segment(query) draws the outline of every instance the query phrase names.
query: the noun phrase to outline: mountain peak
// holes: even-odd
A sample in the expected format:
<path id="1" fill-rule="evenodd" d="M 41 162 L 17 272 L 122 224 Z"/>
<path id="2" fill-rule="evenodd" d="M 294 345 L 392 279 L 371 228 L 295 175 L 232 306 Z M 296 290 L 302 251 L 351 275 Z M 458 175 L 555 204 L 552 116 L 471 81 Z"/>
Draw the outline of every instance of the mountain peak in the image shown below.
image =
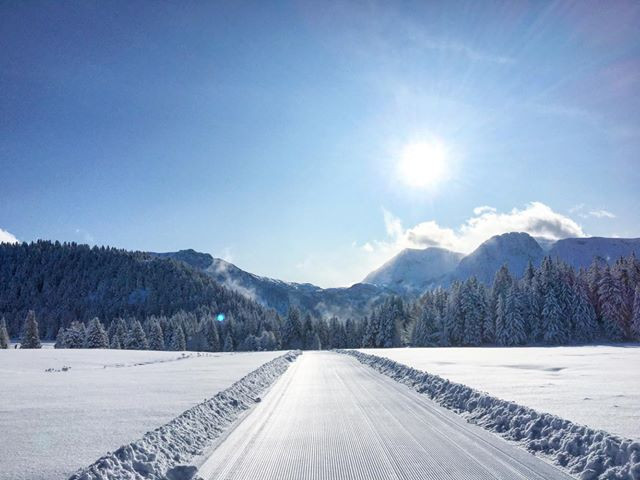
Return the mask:
<path id="1" fill-rule="evenodd" d="M 463 256 L 462 254 L 437 247 L 430 247 L 425 249 L 406 248 L 376 270 L 366 276 L 363 282 L 402 291 L 420 290 L 426 288 L 432 282 L 453 270 Z"/>
<path id="2" fill-rule="evenodd" d="M 544 251 L 535 239 L 525 232 L 511 232 L 492 237 L 481 244 L 477 249 L 461 260 L 453 274 L 453 278 L 463 280 L 472 275 L 476 276 L 479 280 L 487 283 L 491 282 L 496 271 L 505 263 L 511 272 L 511 273 L 518 276 L 522 274 L 529 261 L 535 264 L 539 263 L 544 255 Z"/>

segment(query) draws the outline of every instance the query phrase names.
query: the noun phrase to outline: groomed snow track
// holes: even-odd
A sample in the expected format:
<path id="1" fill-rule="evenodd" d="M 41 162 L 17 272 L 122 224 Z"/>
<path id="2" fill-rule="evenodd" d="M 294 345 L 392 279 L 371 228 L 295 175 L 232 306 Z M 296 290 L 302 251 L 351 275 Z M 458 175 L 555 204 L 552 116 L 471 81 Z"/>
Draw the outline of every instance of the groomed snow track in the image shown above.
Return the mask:
<path id="1" fill-rule="evenodd" d="M 307 480 L 382 480 L 391 479 L 430 480 L 491 479 L 514 480 L 568 480 L 570 476 L 556 467 L 445 409 L 435 404 L 425 396 L 361 364 L 354 358 L 333 352 L 305 352 L 277 382 L 261 402 L 226 438 L 203 463 L 197 475 L 206 480 L 220 479 L 267 480 L 284 479 Z"/>
<path id="2" fill-rule="evenodd" d="M 71 476 L 69 480 L 158 480 L 162 479 L 175 480 L 187 480 L 193 478 L 197 469 L 190 462 L 208 448 L 242 413 L 260 401 L 260 395 L 272 385 L 298 356 L 301 352 L 289 352 L 266 363 L 248 374 L 228 388 L 220 392 L 213 397 L 189 409 L 165 425 L 147 433 L 141 439 L 121 447 L 117 450 L 104 456 L 88 467 L 81 469 Z"/>
<path id="3" fill-rule="evenodd" d="M 460 414 L 470 422 L 479 425 L 508 439 L 517 442 L 533 453 L 540 452 L 582 480 L 640 480 L 640 442 L 620 438 L 603 431 L 591 429 L 550 414 L 538 412 L 530 408 L 497 398 L 471 388 L 413 368 L 389 359 L 353 350 L 340 350 L 339 352 L 355 358 L 360 362 L 426 396 L 446 408 Z"/>

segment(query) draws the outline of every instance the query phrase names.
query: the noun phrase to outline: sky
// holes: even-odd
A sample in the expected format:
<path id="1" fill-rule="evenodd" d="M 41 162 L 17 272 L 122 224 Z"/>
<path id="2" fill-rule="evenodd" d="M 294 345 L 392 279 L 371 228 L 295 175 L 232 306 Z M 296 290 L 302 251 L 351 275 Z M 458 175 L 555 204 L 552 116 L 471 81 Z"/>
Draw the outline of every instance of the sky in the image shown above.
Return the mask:
<path id="1" fill-rule="evenodd" d="M 551 238 L 578 236 L 640 237 L 640 3 L 636 1 L 468 1 L 428 2 L 150 2 L 130 1 L 0 2 L 0 241 L 61 240 L 149 251 L 170 251 L 191 248 L 223 258 L 252 273 L 327 287 L 352 285 L 403 248 L 438 246 L 468 253 L 492 235 L 517 230 Z"/>

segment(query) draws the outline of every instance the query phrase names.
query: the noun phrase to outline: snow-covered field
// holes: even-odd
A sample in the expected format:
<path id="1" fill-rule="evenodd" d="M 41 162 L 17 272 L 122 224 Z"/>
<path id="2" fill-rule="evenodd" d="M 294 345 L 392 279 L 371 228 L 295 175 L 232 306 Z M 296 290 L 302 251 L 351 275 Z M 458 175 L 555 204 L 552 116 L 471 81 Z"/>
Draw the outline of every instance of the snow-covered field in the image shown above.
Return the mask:
<path id="1" fill-rule="evenodd" d="M 199 354 L 195 353 L 104 350 L 0 350 L 0 480 L 35 480 L 67 477 L 77 469 L 91 463 L 104 454 L 141 437 L 148 431 L 167 422 L 191 407 L 214 395 L 256 368 L 284 352 L 273 352 Z M 72 367 L 64 372 L 63 367 Z"/>
<path id="2" fill-rule="evenodd" d="M 518 403 L 542 412 L 548 412 L 577 423 L 633 439 L 640 439 L 640 345 L 636 344 L 616 346 L 534 347 L 520 348 L 446 348 L 364 349 L 360 351 L 388 358 L 417 369 L 425 371 L 488 393 L 493 396 Z"/>

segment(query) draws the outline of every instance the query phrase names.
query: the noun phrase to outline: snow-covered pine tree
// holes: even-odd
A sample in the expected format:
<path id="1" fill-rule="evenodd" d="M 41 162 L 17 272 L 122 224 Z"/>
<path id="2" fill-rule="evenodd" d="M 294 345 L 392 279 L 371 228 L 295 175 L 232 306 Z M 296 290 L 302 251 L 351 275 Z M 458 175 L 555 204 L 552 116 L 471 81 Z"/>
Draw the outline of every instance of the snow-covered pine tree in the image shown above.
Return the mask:
<path id="1" fill-rule="evenodd" d="M 505 305 L 503 334 L 500 339 L 501 345 L 512 346 L 521 345 L 526 342 L 526 338 L 524 322 L 524 318 L 521 306 L 521 297 L 517 282 L 513 282 L 507 293 Z"/>
<path id="2" fill-rule="evenodd" d="M 4 317 L 3 316 L 0 320 L 0 349 L 8 349 L 9 347 L 10 341 L 6 325 L 6 322 Z"/>
<path id="3" fill-rule="evenodd" d="M 602 328 L 605 338 L 615 341 L 619 341 L 624 338 L 623 321 L 621 315 L 621 308 L 622 301 L 620 289 L 612 277 L 610 268 L 607 265 L 601 273 L 600 282 L 598 288 L 598 296 L 601 304 Z"/>
<path id="4" fill-rule="evenodd" d="M 115 322 L 114 336 L 118 339 L 111 338 L 111 348 L 124 349 L 126 346 L 128 330 L 125 320 L 119 317 Z"/>
<path id="5" fill-rule="evenodd" d="M 543 311 L 543 319 L 544 331 L 543 340 L 548 344 L 564 344 L 567 340 L 567 334 L 566 323 L 562 317 L 562 311 L 557 299 L 555 291 L 553 288 L 549 288 L 545 297 L 545 301 Z"/>
<path id="6" fill-rule="evenodd" d="M 160 351 L 165 350 L 164 335 L 160 324 L 158 320 L 154 319 L 151 324 L 149 330 L 148 341 L 150 350 Z"/>
<path id="7" fill-rule="evenodd" d="M 104 327 L 98 318 L 94 317 L 89 323 L 86 332 L 84 344 L 84 348 L 95 349 L 104 349 L 109 348 L 109 339 Z"/>
<path id="8" fill-rule="evenodd" d="M 120 342 L 119 336 L 118 335 L 114 335 L 111 339 L 110 341 L 110 345 L 109 345 L 111 349 L 121 349 L 123 348 Z"/>
<path id="9" fill-rule="evenodd" d="M 574 287 L 578 288 L 574 293 L 572 309 L 572 332 L 571 339 L 573 342 L 584 343 L 593 341 L 598 336 L 599 332 L 595 311 L 588 299 L 587 285 L 578 284 Z"/>
<path id="10" fill-rule="evenodd" d="M 21 344 L 21 349 L 37 349 L 41 348 L 41 344 L 39 335 L 38 324 L 33 310 L 29 310 L 25 321 L 24 332 Z"/>
<path id="11" fill-rule="evenodd" d="M 84 343 L 86 335 L 85 327 L 83 323 L 77 321 L 73 321 L 69 327 L 65 329 L 62 335 L 62 339 L 58 339 L 61 345 L 65 346 L 61 348 L 79 349 L 84 347 Z"/>
<path id="12" fill-rule="evenodd" d="M 462 312 L 464 320 L 462 336 L 462 344 L 474 346 L 482 344 L 482 330 L 485 312 L 483 293 L 480 292 L 478 282 L 475 276 L 471 276 L 463 285 L 461 303 Z"/>
<path id="13" fill-rule="evenodd" d="M 499 345 L 503 346 L 508 345 L 508 332 L 505 327 L 506 321 L 506 301 L 505 297 L 501 296 L 497 296 L 497 302 L 495 322 L 495 342 Z"/>
<path id="14" fill-rule="evenodd" d="M 186 341 L 183 329 L 178 325 L 174 326 L 173 334 L 171 344 L 171 350 L 178 351 L 182 351 L 186 350 Z"/>
<path id="15" fill-rule="evenodd" d="M 223 349 L 224 352 L 230 352 L 234 351 L 233 340 L 233 339 L 230 333 L 228 332 L 225 338 Z"/>
<path id="16" fill-rule="evenodd" d="M 282 331 L 282 339 L 281 339 L 283 348 L 296 350 L 303 348 L 302 329 L 302 323 L 300 317 L 300 313 L 298 309 L 294 307 L 291 307 L 288 312 L 283 324 Z M 225 345 L 226 343 L 226 337 L 225 339 Z"/>
<path id="17" fill-rule="evenodd" d="M 485 322 L 483 326 L 483 340 L 487 343 L 498 343 L 498 301 L 502 296 L 503 309 L 505 305 L 507 291 L 513 280 L 506 264 L 504 264 L 495 274 L 488 307 L 488 314 L 485 318 Z M 504 318 L 501 320 L 504 322 Z"/>
<path id="18" fill-rule="evenodd" d="M 633 314 L 631 324 L 631 331 L 632 335 L 635 340 L 640 340 L 640 282 L 635 289 L 634 301 L 633 306 Z"/>
<path id="19" fill-rule="evenodd" d="M 412 345 L 416 347 L 424 347 L 437 345 L 439 341 L 439 337 L 436 324 L 436 316 L 437 314 L 434 307 L 430 305 L 425 305 L 422 310 L 416 321 L 412 335 Z"/>
<path id="20" fill-rule="evenodd" d="M 147 350 L 149 346 L 148 345 L 147 339 L 143 328 L 139 321 L 136 318 L 131 324 L 128 334 L 126 344 L 126 348 L 130 350 Z"/>
<path id="21" fill-rule="evenodd" d="M 55 349 L 67 348 L 65 342 L 65 331 L 64 327 L 60 327 L 57 334 L 56 339 L 54 346 Z"/>
<path id="22" fill-rule="evenodd" d="M 220 346 L 220 341 L 218 331 L 216 325 L 212 322 L 208 322 L 206 337 L 207 341 L 210 351 L 215 352 L 220 351 L 221 347 Z"/>
<path id="23" fill-rule="evenodd" d="M 463 286 L 460 282 L 456 281 L 451 285 L 450 293 L 448 299 L 446 312 L 444 330 L 444 339 L 447 345 L 459 345 L 462 343 L 462 339 L 464 326 L 464 315 L 462 306 L 463 290 Z"/>

